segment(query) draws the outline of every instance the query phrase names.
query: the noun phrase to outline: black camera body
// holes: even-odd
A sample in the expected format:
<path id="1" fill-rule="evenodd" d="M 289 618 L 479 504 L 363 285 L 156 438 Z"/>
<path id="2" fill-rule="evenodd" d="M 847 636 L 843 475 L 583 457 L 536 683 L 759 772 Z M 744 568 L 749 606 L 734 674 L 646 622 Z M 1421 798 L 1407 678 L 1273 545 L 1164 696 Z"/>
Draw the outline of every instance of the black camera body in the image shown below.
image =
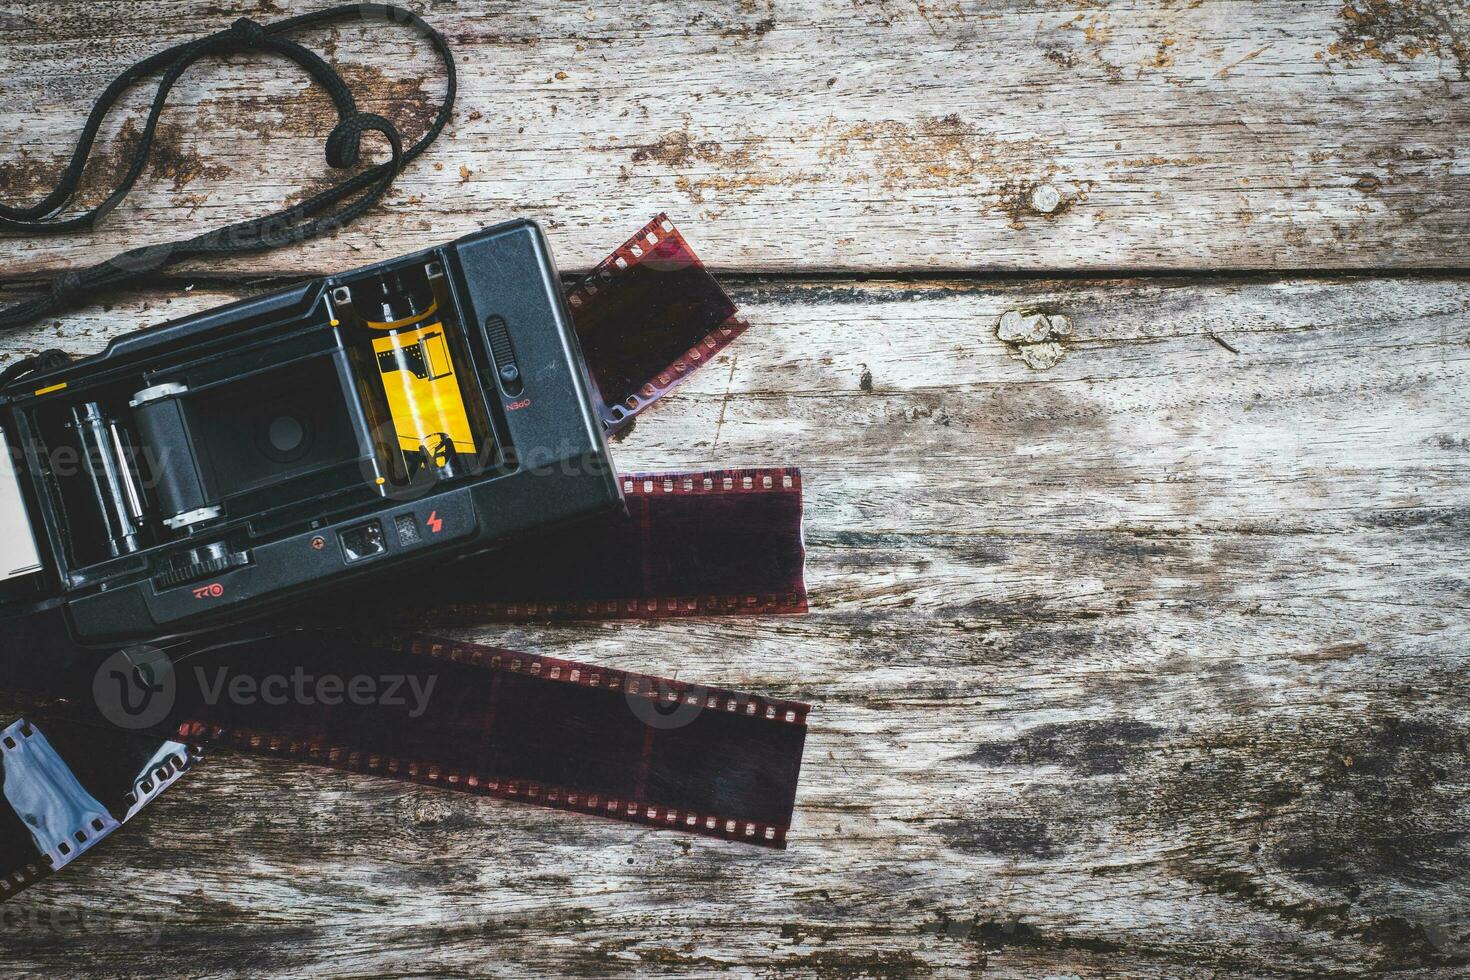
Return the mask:
<path id="1" fill-rule="evenodd" d="M 216 627 L 424 565 L 443 565 L 530 532 L 612 510 L 621 502 L 596 403 L 553 260 L 538 226 L 523 220 L 491 228 L 443 246 L 122 336 L 101 354 L 25 379 L 0 394 L 0 552 L 0 612 L 61 605 L 77 642 L 94 645 L 180 635 Z"/>

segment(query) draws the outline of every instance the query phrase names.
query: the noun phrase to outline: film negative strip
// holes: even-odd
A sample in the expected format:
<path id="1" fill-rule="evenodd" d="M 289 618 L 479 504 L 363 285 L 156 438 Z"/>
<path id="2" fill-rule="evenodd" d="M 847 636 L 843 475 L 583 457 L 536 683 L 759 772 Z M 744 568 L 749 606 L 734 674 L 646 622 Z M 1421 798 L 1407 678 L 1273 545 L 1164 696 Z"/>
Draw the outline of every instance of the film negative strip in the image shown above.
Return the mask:
<path id="1" fill-rule="evenodd" d="M 73 645 L 55 614 L 39 617 L 0 649 L 0 668 L 39 699 L 5 734 L 17 747 L 4 758 L 8 811 L 0 824 L 0 900 L 71 861 L 119 826 L 195 763 L 200 742 L 761 846 L 784 848 L 791 823 L 809 708 L 806 704 L 409 633 L 453 621 L 503 621 L 556 618 L 638 618 L 806 612 L 801 473 L 794 467 L 623 475 L 626 515 L 536 539 L 456 566 L 418 586 L 395 585 L 391 603 L 417 612 L 392 616 L 396 639 L 321 624 L 361 624 L 364 605 L 389 606 L 357 595 L 313 611 L 314 628 L 234 629 L 227 636 L 197 637 L 152 650 L 151 667 L 169 670 L 168 705 L 145 725 L 107 710 L 96 683 L 97 655 Z M 609 431 L 616 431 L 714 357 L 749 326 L 665 215 L 660 214 L 600 265 L 568 297 Z M 220 670 L 268 679 L 291 677 L 394 678 L 423 695 L 413 708 L 405 701 L 221 700 Z M 36 837 L 35 813 L 15 807 L 10 788 L 34 794 L 46 816 Z"/>
<path id="2" fill-rule="evenodd" d="M 809 708 L 808 704 L 611 669 L 586 663 L 419 635 L 398 637 L 386 643 L 353 631 L 297 631 L 175 662 L 175 704 L 168 715 L 181 741 L 220 743 L 248 753 L 286 757 L 343 769 L 770 847 L 784 848 L 792 817 Z M 307 698 L 258 698 L 240 701 L 218 696 L 242 677 L 263 691 L 269 677 L 313 691 Z M 329 687 L 338 693 L 322 699 L 323 679 L 338 678 Z M 346 693 L 355 681 L 362 697 Z"/>
<path id="3" fill-rule="evenodd" d="M 104 718 L 61 713 L 40 697 L 104 698 L 106 685 L 126 679 L 93 674 L 96 655 L 70 645 L 58 615 L 26 622 L 24 666 L 16 645 L 6 645 L 7 676 L 31 678 L 36 695 L 8 706 L 46 719 L 17 730 L 55 732 L 71 762 L 58 767 L 54 752 L 15 756 L 6 790 L 81 768 L 107 801 L 99 829 L 77 816 L 77 844 L 61 839 L 45 854 L 17 820 L 0 821 L 0 900 L 65 864 L 122 824 L 194 762 L 198 750 L 187 743 L 215 741 L 245 752 L 296 758 L 349 770 L 765 846 L 785 847 L 794 802 L 808 707 L 804 704 L 532 655 L 401 634 L 390 649 L 339 630 L 294 630 L 285 638 L 206 637 L 171 644 L 165 656 L 176 677 L 168 689 L 175 702 L 147 734 L 108 729 L 122 704 L 147 692 L 121 690 Z M 803 612 L 806 608 L 800 471 L 792 468 L 624 475 L 628 515 L 461 566 L 421 592 L 429 623 L 568 617 L 624 618 Z M 406 668 L 420 691 L 456 692 L 417 717 L 374 704 L 357 711 L 313 702 L 282 712 L 264 703 L 220 704 L 218 670 L 241 664 L 251 677 L 287 677 L 301 670 L 343 678 L 396 676 L 414 656 L 431 660 L 431 669 Z M 138 755 L 167 752 L 154 776 L 128 780 L 121 795 L 108 780 L 139 772 Z M 352 623 L 362 608 L 360 595 L 350 608 L 315 611 L 313 619 Z M 43 838 L 57 837 L 58 818 L 50 817 Z M 32 757 L 48 761 L 41 769 L 22 764 Z M 27 736 L 15 744 L 41 747 Z"/>
<path id="4" fill-rule="evenodd" d="M 806 613 L 808 605 L 804 568 L 802 477 L 799 468 L 768 468 L 697 472 L 628 474 L 620 478 L 628 512 L 598 522 L 548 534 L 483 559 L 469 561 L 414 593 L 415 618 L 407 621 L 424 624 L 590 618 L 661 618 L 691 616 Z"/>
<path id="5" fill-rule="evenodd" d="M 604 405 L 602 414 L 605 427 L 612 433 L 624 428 L 642 411 L 690 376 L 750 327 L 718 282 L 711 276 L 666 214 L 659 214 L 569 291 L 567 297 L 587 364 Z"/>
<path id="6" fill-rule="evenodd" d="M 121 825 L 195 764 L 206 744 L 676 831 L 759 846 L 785 848 L 792 819 L 810 708 L 806 703 L 413 633 L 390 637 L 340 629 L 297 630 L 154 651 L 147 690 L 167 691 L 165 705 L 147 703 L 145 692 L 119 688 L 112 702 L 63 701 L 32 705 L 38 721 L 19 720 L 2 734 L 4 791 L 12 809 L 0 815 L 0 901 L 65 865 Z M 120 730 L 117 707 L 125 702 L 140 711 Z"/>
<path id="7" fill-rule="evenodd" d="M 800 739 L 773 738 L 756 720 L 804 727 L 807 708 L 800 704 L 504 651 L 407 638 L 389 652 L 335 631 L 292 631 L 293 641 L 240 640 L 247 630 L 171 643 L 166 656 L 184 666 L 170 720 L 188 716 L 187 741 L 206 733 L 242 750 L 286 755 L 468 791 L 771 846 L 784 846 L 800 761 Z M 524 552 L 464 564 L 423 590 L 427 623 L 581 616 L 607 618 L 800 612 L 806 608 L 800 471 L 788 468 L 624 475 L 628 516 L 585 531 L 529 542 Z M 402 651 L 448 660 L 456 674 L 438 681 L 493 702 L 509 683 L 494 676 L 580 684 L 585 693 L 529 717 L 557 717 L 560 728 L 582 734 L 587 745 L 561 753 L 516 748 L 539 740 L 530 721 L 502 713 L 496 745 L 510 746 L 508 757 L 466 757 L 464 745 L 482 745 L 494 717 L 466 743 L 459 709 L 412 718 L 372 714 L 348 725 L 340 709 L 312 704 L 282 720 L 258 703 L 223 717 L 205 695 L 211 689 L 199 669 L 241 664 L 267 676 L 286 676 L 299 669 L 354 678 L 370 668 L 382 676 L 403 670 Z M 32 682 L 34 695 L 82 704 L 99 698 L 97 654 L 72 645 L 58 611 L 8 629 L 3 661 L 6 677 Z M 599 778 L 525 766 L 519 759 L 593 758 L 613 744 L 624 748 L 593 766 Z M 651 762 L 628 750 L 632 742 L 604 736 L 639 722 L 663 725 L 669 710 L 677 727 L 657 727 Z M 14 888 L 51 867 L 21 838 L 7 853 Z M 361 621 L 361 595 L 348 608 L 315 610 L 314 623 Z M 11 703 L 11 710 L 75 728 L 75 714 L 54 722 L 42 701 Z M 707 719 L 684 728 L 683 718 L 694 709 L 740 720 L 731 728 Z M 394 751 L 393 733 L 417 733 L 417 749 Z M 95 733 L 118 715 L 120 696 L 109 714 L 78 730 Z M 101 773 L 137 769 L 103 754 Z M 551 704 L 536 686 L 516 704 Z M 528 597 L 515 601 L 473 602 L 484 595 Z M 627 781 L 641 770 L 654 790 Z M 152 734 L 180 738 L 172 727 L 153 727 Z M 412 592 L 399 590 L 393 599 L 413 606 Z"/>
<path id="8" fill-rule="evenodd" d="M 196 763 L 199 749 L 171 739 L 114 731 L 49 715 L 43 723 L 23 716 L 0 730 L 0 787 L 4 790 L 0 809 L 0 902 L 71 863 L 126 823 Z"/>

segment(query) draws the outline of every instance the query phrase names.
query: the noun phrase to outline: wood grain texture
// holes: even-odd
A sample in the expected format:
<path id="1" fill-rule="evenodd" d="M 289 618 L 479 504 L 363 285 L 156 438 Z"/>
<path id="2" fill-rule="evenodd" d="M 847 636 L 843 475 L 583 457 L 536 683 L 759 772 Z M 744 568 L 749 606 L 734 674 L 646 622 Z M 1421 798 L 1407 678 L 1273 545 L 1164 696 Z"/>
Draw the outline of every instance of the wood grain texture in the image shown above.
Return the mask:
<path id="1" fill-rule="evenodd" d="M 337 271 L 524 213 L 547 219 L 566 269 L 590 267 L 621 234 L 661 208 L 700 232 L 706 258 L 725 270 L 1068 270 L 1375 267 L 1462 267 L 1470 210 L 1470 9 L 1464 0 L 1117 0 L 782 0 L 581 4 L 492 2 L 415 4 L 452 40 L 463 75 L 458 114 L 442 143 L 401 179 L 386 212 L 332 240 L 234 262 L 249 273 Z M 335 180 L 321 156 L 331 118 L 325 98 L 274 63 L 239 57 L 193 69 L 175 90 L 154 163 L 135 194 L 94 239 L 0 242 L 5 274 L 41 276 L 148 242 L 265 213 Z M 267 22 L 320 5 L 312 0 L 262 0 L 256 3 L 7 0 L 0 4 L 0 100 L 0 199 L 33 201 L 51 186 L 94 97 L 119 70 L 158 48 L 223 28 L 240 12 Z M 443 88 L 431 58 L 400 31 L 380 24 L 304 34 L 341 67 L 368 110 L 388 113 L 409 135 L 423 131 Z M 89 183 L 91 200 L 121 169 L 138 126 L 119 114 Z"/>
<path id="2" fill-rule="evenodd" d="M 632 429 L 614 448 L 622 469 L 799 463 L 805 469 L 813 614 L 803 618 L 515 627 L 467 633 L 484 641 L 815 702 L 791 850 L 776 854 L 333 772 L 219 753 L 87 860 L 0 909 L 0 972 L 129 975 L 339 975 L 1248 976 L 1383 972 L 1454 977 L 1470 966 L 1467 552 L 1470 537 L 1470 278 L 1452 275 L 1196 276 L 1201 269 L 1463 268 L 1470 214 L 1470 9 L 1463 0 L 919 2 L 821 0 L 587 4 L 417 3 L 459 53 L 463 90 L 455 124 L 380 212 L 334 238 L 104 299 L 109 305 L 0 339 L 0 353 L 98 350 L 109 336 L 270 287 L 267 277 L 341 270 L 524 213 L 544 220 L 564 270 L 587 268 L 654 212 L 666 208 L 731 284 L 754 329 Z M 334 179 L 321 159 L 326 100 L 254 58 L 192 70 L 166 116 L 157 163 L 95 239 L 0 240 L 0 302 L 61 268 L 268 211 Z M 242 12 L 269 22 L 317 3 L 0 3 L 0 200 L 33 199 L 50 186 L 93 97 L 118 70 L 157 48 L 220 28 Z M 368 108 L 421 130 L 442 91 L 432 61 L 391 27 L 304 35 L 342 68 Z M 120 116 L 87 186 L 94 200 L 137 132 Z M 1008 310 L 1037 328 L 1026 340 L 996 336 Z M 1090 271 L 1143 269 L 1188 274 L 1083 279 Z"/>
<path id="3" fill-rule="evenodd" d="M 1312 975 L 1369 971 L 1455 976 L 1470 963 L 1470 847 L 1465 549 L 1470 542 L 1470 279 L 1445 277 L 1302 279 L 1265 277 L 967 282 L 738 279 L 733 292 L 756 328 L 639 422 L 615 450 L 622 469 L 789 463 L 804 466 L 813 614 L 805 618 L 515 627 L 474 633 L 482 640 L 815 702 L 791 849 L 772 853 L 300 766 L 218 755 L 165 795 L 136 824 L 60 877 L 0 907 L 0 966 L 6 973 L 457 975 L 1129 976 Z M 97 349 L 108 334 L 234 297 L 239 287 L 201 285 L 183 298 L 152 292 L 9 339 L 12 349 Z M 995 330 L 1006 310 L 1037 310 L 1072 322 L 1055 367 L 1036 371 Z"/>

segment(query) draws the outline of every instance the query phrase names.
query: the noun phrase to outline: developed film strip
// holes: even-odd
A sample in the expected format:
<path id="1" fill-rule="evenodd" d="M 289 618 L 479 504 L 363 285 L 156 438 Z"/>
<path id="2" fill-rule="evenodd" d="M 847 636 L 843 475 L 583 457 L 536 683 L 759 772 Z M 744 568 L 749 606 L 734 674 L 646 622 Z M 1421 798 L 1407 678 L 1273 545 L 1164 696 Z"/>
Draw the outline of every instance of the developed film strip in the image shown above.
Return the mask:
<path id="1" fill-rule="evenodd" d="M 809 711 L 808 704 L 418 634 L 376 644 L 359 633 L 303 631 L 233 650 L 225 660 L 195 662 L 179 672 L 175 737 L 185 741 L 221 743 L 247 753 L 286 757 L 342 769 L 769 847 L 784 848 L 790 827 Z M 255 675 L 306 669 L 323 676 L 405 676 L 400 687 L 423 694 L 417 702 L 343 702 L 326 707 L 294 703 L 241 705 L 212 699 L 190 676 L 219 678 L 221 664 L 238 664 Z"/>
<path id="2" fill-rule="evenodd" d="M 174 709 L 147 733 L 120 733 L 94 718 L 86 725 L 34 698 L 8 704 L 12 716 L 25 713 L 67 746 L 107 802 L 106 836 L 193 762 L 194 752 L 180 742 L 216 741 L 246 752 L 297 758 L 345 769 L 758 845 L 784 847 L 796 790 L 808 708 L 805 704 L 623 672 L 565 660 L 400 634 L 390 649 L 341 630 L 298 629 L 282 636 L 241 641 L 245 629 L 167 644 L 169 656 L 179 664 Z M 429 609 L 428 622 L 569 617 L 656 617 L 805 611 L 801 473 L 792 467 L 622 476 L 628 515 L 528 543 L 523 551 L 462 564 L 416 599 L 400 587 L 393 598 Z M 254 675 L 287 675 L 299 669 L 346 676 L 403 672 L 405 653 L 434 661 L 433 669 L 418 673 L 455 693 L 419 718 L 384 708 L 210 704 L 198 670 L 245 664 Z M 58 615 L 27 620 L 0 654 L 8 675 L 34 681 L 36 698 L 84 700 L 95 681 L 97 655 L 72 646 Z M 14 819 L 0 838 L 0 899 L 61 866 L 41 853 Z M 185 764 L 165 761 L 148 788 L 131 778 L 120 795 L 108 780 L 137 774 L 138 744 L 149 752 L 166 744 Z M 361 595 L 348 607 L 316 610 L 314 622 L 361 622 Z M 519 600 L 469 601 L 485 595 L 525 596 Z"/>
<path id="3" fill-rule="evenodd" d="M 737 308 L 665 214 L 660 213 L 569 291 L 567 298 L 588 367 L 601 397 L 603 425 L 612 433 L 626 427 L 643 410 L 679 384 L 748 329 L 749 324 L 737 316 Z"/>
<path id="4" fill-rule="evenodd" d="M 797 468 L 763 468 L 698 472 L 630 474 L 620 477 L 627 513 L 545 535 L 483 559 L 463 563 L 452 575 L 419 590 L 410 605 L 421 612 L 409 622 L 435 623 L 594 618 L 661 618 L 716 615 L 801 614 L 808 609 L 804 570 L 802 477 Z"/>
<path id="5" fill-rule="evenodd" d="M 0 863 L 0 902 L 76 860 L 132 818 L 194 765 L 199 756 L 196 748 L 165 738 L 109 730 L 48 715 L 43 722 L 21 717 L 0 731 Z"/>
<path id="6" fill-rule="evenodd" d="M 74 645 L 55 611 L 15 627 L 0 649 L 0 666 L 41 700 L 1 736 L 7 809 L 0 803 L 0 901 L 74 859 L 126 821 L 194 764 L 204 743 L 765 847 L 786 847 L 810 710 L 806 704 L 410 633 L 457 621 L 667 617 L 806 612 L 801 476 L 795 467 L 623 475 L 624 514 L 542 535 L 422 580 L 315 606 L 304 626 L 247 627 L 164 645 L 174 684 L 162 719 L 122 732 L 91 712 L 97 655 Z M 665 215 L 658 215 L 569 292 L 568 300 L 609 431 L 616 431 L 714 357 L 749 326 Z M 407 678 L 428 693 L 416 712 L 399 703 L 222 702 L 203 678 L 222 670 L 274 677 L 298 674 Z M 330 624 L 361 625 L 367 608 L 393 609 L 375 634 Z M 37 801 L 17 809 L 12 791 Z"/>

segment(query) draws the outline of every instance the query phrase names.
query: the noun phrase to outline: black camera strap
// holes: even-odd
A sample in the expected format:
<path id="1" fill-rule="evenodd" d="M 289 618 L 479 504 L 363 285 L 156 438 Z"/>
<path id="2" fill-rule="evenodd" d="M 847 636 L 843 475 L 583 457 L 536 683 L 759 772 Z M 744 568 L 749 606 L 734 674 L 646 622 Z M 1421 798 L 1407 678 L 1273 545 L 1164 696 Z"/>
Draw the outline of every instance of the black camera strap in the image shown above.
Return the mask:
<path id="1" fill-rule="evenodd" d="M 382 198 L 398 174 L 435 141 L 451 117 L 458 85 L 454 60 L 445 38 L 412 11 L 394 5 L 364 3 L 344 5 L 264 25 L 243 17 L 226 30 L 157 53 L 121 73 L 97 99 L 58 186 L 37 203 L 26 206 L 0 204 L 0 230 L 50 235 L 91 229 L 127 197 L 148 162 L 159 119 L 175 84 L 191 65 L 206 57 L 256 51 L 284 57 L 304 70 L 332 99 L 338 118 L 325 143 L 326 160 L 333 169 L 348 169 L 359 163 L 361 136 L 369 132 L 381 133 L 391 148 L 391 158 L 280 212 L 221 227 L 180 241 L 133 248 L 89 268 L 65 273 L 53 282 L 47 294 L 0 310 L 0 328 L 20 326 L 77 306 L 81 299 L 155 273 L 173 263 L 187 258 L 259 252 L 299 243 L 348 224 L 371 209 Z M 347 20 L 382 21 L 409 26 L 426 38 L 444 64 L 447 87 L 443 103 L 425 134 L 406 150 L 397 128 L 384 116 L 359 111 L 351 91 L 335 69 L 315 53 L 284 35 L 303 28 Z M 157 91 L 128 169 L 104 201 L 84 213 L 68 215 L 102 123 L 125 91 L 160 72 Z M 0 379 L 10 381 L 33 363 L 12 365 Z"/>

